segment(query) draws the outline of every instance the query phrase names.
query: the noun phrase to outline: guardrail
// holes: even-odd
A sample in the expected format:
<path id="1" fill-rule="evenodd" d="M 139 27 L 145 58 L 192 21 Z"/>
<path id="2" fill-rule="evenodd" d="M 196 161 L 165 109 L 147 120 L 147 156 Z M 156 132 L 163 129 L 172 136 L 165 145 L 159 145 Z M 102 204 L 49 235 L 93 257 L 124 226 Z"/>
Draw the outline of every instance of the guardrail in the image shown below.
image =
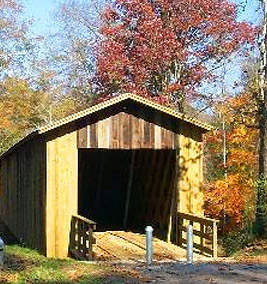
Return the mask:
<path id="1" fill-rule="evenodd" d="M 217 259 L 217 225 L 219 221 L 214 219 L 196 216 L 192 214 L 179 212 L 177 214 L 177 234 L 176 238 L 178 246 L 184 247 L 186 244 L 186 235 L 187 227 L 190 223 L 193 227 L 194 240 L 193 247 L 203 254 L 207 254 Z"/>
<path id="2" fill-rule="evenodd" d="M 91 246 L 95 243 L 95 239 L 93 237 L 93 232 L 96 228 L 96 223 L 82 216 L 78 215 L 73 215 L 71 220 L 71 224 L 70 241 L 69 249 L 71 256 L 81 260 L 92 260 L 93 256 L 92 250 L 94 246 Z"/>

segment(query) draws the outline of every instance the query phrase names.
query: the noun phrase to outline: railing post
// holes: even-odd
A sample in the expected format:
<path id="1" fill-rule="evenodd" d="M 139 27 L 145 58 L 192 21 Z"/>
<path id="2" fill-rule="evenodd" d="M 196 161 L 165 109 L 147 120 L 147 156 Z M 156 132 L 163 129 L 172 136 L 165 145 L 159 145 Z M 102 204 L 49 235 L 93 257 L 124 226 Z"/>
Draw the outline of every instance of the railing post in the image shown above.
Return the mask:
<path id="1" fill-rule="evenodd" d="M 179 212 L 177 215 L 177 234 L 176 239 L 177 237 L 176 241 L 178 246 L 181 246 L 182 244 L 182 232 L 181 227 L 183 224 L 183 219 L 179 216 Z"/>
<path id="2" fill-rule="evenodd" d="M 200 241 L 200 246 L 202 255 L 204 252 L 205 240 L 204 236 L 203 238 L 205 232 L 204 227 L 204 225 L 202 224 L 200 224 L 200 234 L 201 232 Z"/>
<path id="3" fill-rule="evenodd" d="M 88 232 L 89 237 L 89 241 L 88 254 L 88 259 L 91 260 L 93 259 L 93 230 L 90 226 Z"/>
<path id="4" fill-rule="evenodd" d="M 187 262 L 188 264 L 192 264 L 193 262 L 193 227 L 190 223 L 187 227 Z"/>
<path id="5" fill-rule="evenodd" d="M 147 266 L 151 265 L 152 264 L 153 256 L 153 228 L 151 226 L 147 226 L 145 230 L 146 230 L 146 260 Z"/>
<path id="6" fill-rule="evenodd" d="M 216 258 L 217 258 L 217 226 L 216 222 L 213 222 L 213 229 L 212 227 L 213 235 L 212 243 L 213 257 Z"/>
<path id="7" fill-rule="evenodd" d="M 1 237 L 0 238 L 0 265 L 3 265 L 4 263 L 4 247 L 5 245 Z"/>
<path id="8" fill-rule="evenodd" d="M 87 259 L 92 260 L 93 256 L 93 252 L 92 251 L 94 239 L 93 238 L 93 231 L 95 230 L 96 224 L 96 223 L 82 216 L 77 215 L 73 215 L 71 221 L 70 244 L 69 249 L 70 247 L 70 254 L 75 257 L 79 259 Z"/>
<path id="9" fill-rule="evenodd" d="M 218 221 L 214 219 L 208 218 L 202 216 L 198 216 L 187 213 L 177 212 L 177 222 L 176 229 L 177 227 L 176 236 L 176 242 L 178 246 L 184 247 L 187 243 L 184 237 L 184 233 L 187 233 L 187 225 L 192 225 L 194 234 L 196 238 L 194 245 L 194 248 L 198 250 L 205 255 L 205 253 L 215 258 L 217 257 L 217 225 Z M 211 226 L 211 232 L 206 229 Z"/>

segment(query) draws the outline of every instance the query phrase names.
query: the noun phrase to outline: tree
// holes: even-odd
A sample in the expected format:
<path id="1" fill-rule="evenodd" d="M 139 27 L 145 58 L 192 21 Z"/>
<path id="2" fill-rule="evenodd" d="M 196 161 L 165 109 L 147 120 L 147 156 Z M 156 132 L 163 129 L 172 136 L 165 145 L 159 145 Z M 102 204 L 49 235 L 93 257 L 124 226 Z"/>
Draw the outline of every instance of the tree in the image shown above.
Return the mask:
<path id="1" fill-rule="evenodd" d="M 1 95 L 0 98 L 0 138 L 1 142 L 0 147 L 0 152 L 2 152 L 35 128 L 40 124 L 44 122 L 47 115 L 46 113 L 48 109 L 49 101 L 49 96 L 46 94 L 40 94 L 30 88 L 27 82 L 21 79 L 8 78 L 0 84 Z"/>
<path id="2" fill-rule="evenodd" d="M 58 101 L 54 101 L 50 93 L 32 88 L 26 80 L 14 78 L 8 78 L 0 83 L 0 94 L 1 92 L 0 101 L 0 153 L 2 153 L 9 148 L 13 144 L 38 127 L 43 124 L 51 122 L 52 120 L 61 118 L 71 113 L 75 110 L 75 104 L 73 100 L 67 97 L 63 97 Z"/>
<path id="3" fill-rule="evenodd" d="M 76 108 L 74 101 L 70 96 L 62 95 L 57 95 L 62 91 L 54 81 L 55 73 L 45 63 L 47 62 L 37 53 L 43 48 L 39 45 L 43 42 L 36 38 L 30 37 L 30 22 L 23 18 L 23 6 L 19 5 L 16 0 L 5 0 L 0 2 L 0 154 L 31 131 L 37 128 L 40 124 L 47 123 L 73 112 Z"/>
<path id="4" fill-rule="evenodd" d="M 97 65 L 97 71 L 96 80 L 99 92 L 103 94 L 110 94 L 120 92 L 137 92 L 146 96 L 152 96 L 155 100 L 164 98 L 170 102 L 174 102 L 182 111 L 185 98 L 205 98 L 205 94 L 201 94 L 200 90 L 201 84 L 205 81 L 211 82 L 214 78 L 213 71 L 223 59 L 241 48 L 247 43 L 253 43 L 255 31 L 252 26 L 245 22 L 236 21 L 237 13 L 237 7 L 226 0 L 221 1 L 217 0 L 194 0 L 190 1 L 186 0 L 171 1 L 163 0 L 154 1 L 142 0 L 117 0 L 106 8 L 102 16 L 102 25 L 100 31 L 103 37 L 96 49 Z"/>
<path id="5" fill-rule="evenodd" d="M 218 130 L 206 136 L 206 150 L 208 162 L 207 168 L 209 168 L 205 194 L 206 202 L 206 214 L 214 218 L 220 219 L 222 224 L 223 234 L 230 230 L 235 230 L 244 226 L 252 226 L 255 215 L 255 193 L 254 189 L 257 178 L 258 165 L 257 160 L 257 149 L 259 134 L 257 126 L 257 116 L 255 111 L 257 110 L 257 102 L 254 97 L 252 92 L 248 93 L 245 92 L 227 100 L 220 106 L 218 111 L 224 115 L 227 128 L 227 161 L 226 165 L 227 175 L 226 177 L 222 154 L 223 135 L 222 130 Z"/>
<path id="6" fill-rule="evenodd" d="M 28 23 L 23 19 L 23 11 L 22 6 L 18 4 L 17 0 L 4 0 L 0 2 L 0 67 L 0 79 L 3 79 L 4 76 L 17 76 L 23 74 L 25 70 L 24 60 L 32 46 L 31 40 L 27 36 Z"/>
<path id="7" fill-rule="evenodd" d="M 84 105 L 88 105 L 94 96 L 94 87 L 92 82 L 92 78 L 95 72 L 95 58 L 93 52 L 93 48 L 96 41 L 99 40 L 100 35 L 98 31 L 99 27 L 99 19 L 104 6 L 107 1 L 100 1 L 92 0 L 88 1 L 82 0 L 77 1 L 69 0 L 65 0 L 60 3 L 54 14 L 58 28 L 57 34 L 51 35 L 50 44 L 50 68 L 55 71 L 55 84 L 58 84 L 64 94 L 72 97 L 76 102 L 78 108 L 84 107 Z"/>
<path id="8" fill-rule="evenodd" d="M 259 73 L 260 79 L 259 83 L 260 89 L 255 95 L 257 97 L 258 107 L 258 111 L 259 143 L 258 159 L 259 167 L 259 180 L 261 181 L 258 185 L 257 197 L 256 224 L 257 231 L 261 235 L 267 234 L 267 227 L 266 220 L 267 208 L 266 177 L 266 141 L 267 111 L 266 107 L 267 105 L 267 47 L 267 0 L 259 0 L 262 4 L 263 10 L 263 21 L 261 37 L 260 46 L 260 65 Z"/>

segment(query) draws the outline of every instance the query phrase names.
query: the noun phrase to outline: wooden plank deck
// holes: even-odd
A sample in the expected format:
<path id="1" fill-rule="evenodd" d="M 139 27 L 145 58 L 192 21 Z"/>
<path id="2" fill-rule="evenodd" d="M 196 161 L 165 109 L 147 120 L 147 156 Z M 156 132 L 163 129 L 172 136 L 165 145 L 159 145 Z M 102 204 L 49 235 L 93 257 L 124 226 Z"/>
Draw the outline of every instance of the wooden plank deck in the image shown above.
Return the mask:
<path id="1" fill-rule="evenodd" d="M 94 259 L 99 260 L 117 260 L 132 261 L 145 262 L 145 235 L 137 233 L 121 231 L 107 231 L 105 232 L 94 232 L 93 236 L 96 238 L 96 243 L 93 248 Z M 186 250 L 177 246 L 166 242 L 154 237 L 153 241 L 154 251 L 154 261 L 173 261 L 177 260 L 184 261 L 186 258 Z M 206 257 L 196 254 L 194 256 L 194 260 L 200 260 Z"/>

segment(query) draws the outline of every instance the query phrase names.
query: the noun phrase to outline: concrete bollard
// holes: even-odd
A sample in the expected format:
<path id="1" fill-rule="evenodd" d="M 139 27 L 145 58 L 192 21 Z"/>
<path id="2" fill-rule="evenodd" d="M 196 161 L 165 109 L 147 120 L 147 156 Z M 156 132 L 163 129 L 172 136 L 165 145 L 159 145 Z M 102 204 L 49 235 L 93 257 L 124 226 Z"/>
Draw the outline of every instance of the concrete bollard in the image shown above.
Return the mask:
<path id="1" fill-rule="evenodd" d="M 5 245 L 1 237 L 0 238 L 0 265 L 3 265 L 4 261 L 4 247 Z"/>
<path id="2" fill-rule="evenodd" d="M 145 230 L 146 232 L 146 262 L 147 266 L 150 266 L 152 264 L 153 258 L 153 228 L 151 226 L 147 226 Z"/>
<path id="3" fill-rule="evenodd" d="M 189 224 L 187 227 L 187 263 L 189 264 L 193 264 L 193 226 Z"/>

